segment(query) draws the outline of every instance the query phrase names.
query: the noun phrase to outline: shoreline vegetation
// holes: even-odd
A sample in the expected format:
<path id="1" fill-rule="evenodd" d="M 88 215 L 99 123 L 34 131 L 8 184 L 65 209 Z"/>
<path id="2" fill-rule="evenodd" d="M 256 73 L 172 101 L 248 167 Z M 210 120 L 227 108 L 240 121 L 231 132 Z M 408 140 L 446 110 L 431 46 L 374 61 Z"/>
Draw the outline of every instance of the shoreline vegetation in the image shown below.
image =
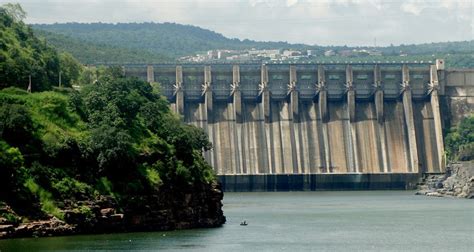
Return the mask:
<path id="1" fill-rule="evenodd" d="M 84 69 L 71 55 L 59 53 L 35 37 L 30 27 L 23 23 L 24 13 L 19 4 L 7 4 L 0 7 L 0 124 L 0 238 L 57 235 L 84 233 L 159 230 L 221 226 L 225 221 L 222 210 L 222 192 L 212 169 L 204 160 L 202 152 L 212 147 L 205 133 L 199 128 L 184 124 L 178 116 L 171 112 L 168 102 L 160 94 L 158 85 L 123 77 L 120 68 L 100 68 L 93 70 Z M 81 91 L 73 90 L 71 85 L 81 83 Z M 59 77 L 62 73 L 60 87 L 55 87 Z M 30 92 L 25 91 L 30 78 Z"/>

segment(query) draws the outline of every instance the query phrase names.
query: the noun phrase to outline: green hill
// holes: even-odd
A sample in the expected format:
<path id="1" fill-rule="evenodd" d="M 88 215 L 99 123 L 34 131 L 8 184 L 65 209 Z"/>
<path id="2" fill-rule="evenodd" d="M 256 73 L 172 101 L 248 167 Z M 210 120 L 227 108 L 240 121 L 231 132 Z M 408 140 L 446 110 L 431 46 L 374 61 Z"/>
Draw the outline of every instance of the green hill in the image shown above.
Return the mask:
<path id="1" fill-rule="evenodd" d="M 31 89 L 38 90 L 50 89 L 52 83 L 57 83 L 59 68 L 59 57 L 56 51 L 33 35 L 33 30 L 28 26 L 23 23 L 22 18 L 25 14 L 23 10 L 16 5 L 9 5 L 9 8 L 0 7 L 0 89 L 9 86 L 14 86 L 26 89 L 28 85 L 30 77 L 33 85 Z"/>
<path id="2" fill-rule="evenodd" d="M 210 50 L 221 49 L 237 50 L 254 48 L 259 49 L 294 49 L 299 50 L 312 49 L 317 56 L 311 60 L 328 62 L 333 61 L 422 61 L 433 60 L 437 58 L 445 58 L 449 67 L 474 67 L 474 41 L 448 42 L 404 45 L 380 47 L 374 48 L 382 52 L 383 56 L 354 55 L 350 57 L 337 56 L 333 57 L 326 57 L 322 54 L 329 49 L 339 52 L 361 49 L 375 49 L 371 47 L 325 46 L 298 44 L 292 44 L 285 42 L 262 42 L 245 39 L 244 40 L 227 38 L 221 34 L 194 26 L 171 23 L 121 23 L 117 24 L 95 23 L 65 23 L 61 24 L 37 24 L 32 26 L 40 36 L 44 37 L 48 43 L 52 44 L 60 51 L 69 52 L 83 63 L 90 64 L 113 63 L 157 63 L 167 61 L 173 61 L 178 57 L 192 55 Z M 408 57 L 399 55 L 408 53 Z"/>
<path id="3" fill-rule="evenodd" d="M 39 24 L 33 25 L 34 30 L 42 30 L 63 35 L 86 42 L 95 44 L 104 45 L 131 50 L 137 50 L 158 55 L 166 55 L 172 57 L 176 57 L 194 54 L 198 52 L 216 49 L 275 48 L 302 48 L 310 46 L 299 44 L 291 44 L 284 42 L 258 42 L 249 40 L 229 39 L 218 33 L 194 26 L 171 23 L 122 23 L 116 24 L 94 23 L 89 24 L 79 23 L 66 23 L 64 24 Z"/>
<path id="4" fill-rule="evenodd" d="M 141 50 L 137 50 L 122 48 L 117 46 L 113 46 L 105 44 L 94 43 L 56 33 L 54 33 L 42 30 L 35 30 L 36 35 L 45 39 L 47 43 L 55 47 L 59 52 L 67 52 L 71 54 L 81 62 L 85 64 L 101 64 L 99 63 L 109 64 L 125 62 L 140 63 L 173 60 L 170 57 L 163 55 L 156 54 Z"/>

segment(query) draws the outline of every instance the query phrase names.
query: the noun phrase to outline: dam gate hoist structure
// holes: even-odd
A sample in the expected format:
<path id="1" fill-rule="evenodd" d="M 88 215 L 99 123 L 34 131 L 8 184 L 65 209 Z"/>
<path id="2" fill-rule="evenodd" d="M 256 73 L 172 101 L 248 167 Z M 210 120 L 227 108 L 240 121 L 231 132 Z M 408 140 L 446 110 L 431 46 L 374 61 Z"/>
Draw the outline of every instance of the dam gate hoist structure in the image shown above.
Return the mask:
<path id="1" fill-rule="evenodd" d="M 134 76 L 161 84 L 162 93 L 170 101 L 172 109 L 183 117 L 184 122 L 203 128 L 213 145 L 213 149 L 204 154 L 206 159 L 213 167 L 227 191 L 269 190 L 366 189 L 410 188 L 415 184 L 421 173 L 437 173 L 445 171 L 445 164 L 440 107 L 440 96 L 444 95 L 444 62 L 438 59 L 435 64 L 271 64 L 156 65 L 126 66 L 122 69 L 126 76 Z"/>

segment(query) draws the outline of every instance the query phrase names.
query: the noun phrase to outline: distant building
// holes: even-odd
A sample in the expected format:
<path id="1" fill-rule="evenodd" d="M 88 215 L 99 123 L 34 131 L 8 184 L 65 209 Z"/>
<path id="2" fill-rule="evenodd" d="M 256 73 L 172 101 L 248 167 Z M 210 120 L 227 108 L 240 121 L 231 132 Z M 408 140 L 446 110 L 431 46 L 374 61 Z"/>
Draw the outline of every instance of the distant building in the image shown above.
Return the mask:
<path id="1" fill-rule="evenodd" d="M 248 61 L 252 59 L 252 57 L 248 54 L 241 54 L 240 56 L 239 54 L 237 60 L 244 61 Z"/>
<path id="2" fill-rule="evenodd" d="M 301 52 L 300 51 L 290 50 L 287 50 L 283 51 L 283 56 L 288 57 L 301 55 Z"/>
<path id="3" fill-rule="evenodd" d="M 238 57 L 238 55 L 234 55 L 226 57 L 226 60 L 231 61 L 238 60 L 239 55 Z"/>
<path id="4" fill-rule="evenodd" d="M 217 53 L 217 59 L 224 59 L 229 56 L 234 54 L 237 52 L 230 50 L 218 50 Z"/>
<path id="5" fill-rule="evenodd" d="M 275 55 L 277 55 L 281 53 L 281 50 L 279 49 L 273 49 L 269 50 L 264 50 L 266 54 Z"/>
<path id="6" fill-rule="evenodd" d="M 375 50 L 370 50 L 369 53 L 370 56 L 382 56 L 382 52 L 379 50 L 377 50 L 373 49 Z"/>
<path id="7" fill-rule="evenodd" d="M 340 52 L 339 50 L 339 55 L 345 57 L 349 57 L 353 55 L 353 51 L 351 50 L 341 50 Z"/>
<path id="8" fill-rule="evenodd" d="M 269 49 L 259 50 L 252 49 L 248 51 L 248 54 L 251 56 L 269 57 L 271 57 L 271 55 L 278 55 L 280 54 L 280 50 L 279 49 L 275 49 L 267 50 Z"/>
<path id="9" fill-rule="evenodd" d="M 328 50 L 324 52 L 324 56 L 328 57 L 333 56 L 337 55 L 335 54 L 337 53 L 333 50 Z"/>
<path id="10" fill-rule="evenodd" d="M 208 59 L 217 59 L 218 57 L 218 51 L 216 50 L 212 50 L 207 52 Z"/>

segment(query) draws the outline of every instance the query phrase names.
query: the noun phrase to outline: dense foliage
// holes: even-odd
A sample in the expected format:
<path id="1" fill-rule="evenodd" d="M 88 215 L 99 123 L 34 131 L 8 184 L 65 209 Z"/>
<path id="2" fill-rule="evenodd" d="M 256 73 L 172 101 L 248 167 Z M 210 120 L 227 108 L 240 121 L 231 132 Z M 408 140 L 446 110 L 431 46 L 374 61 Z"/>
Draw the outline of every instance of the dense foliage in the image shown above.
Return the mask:
<path id="1" fill-rule="evenodd" d="M 7 88 L 0 91 L 0 182 L 1 190 L 0 199 L 8 202 L 13 205 L 28 206 L 33 198 L 40 201 L 42 210 L 62 217 L 52 201 L 69 199 L 92 199 L 100 194 L 115 195 L 119 201 L 133 195 L 149 194 L 163 187 L 187 187 L 197 182 L 208 183 L 214 180 L 212 169 L 203 159 L 202 151 L 211 147 L 204 132 L 197 128 L 183 124 L 177 116 L 170 111 L 167 101 L 147 83 L 136 79 L 127 79 L 116 75 L 117 71 L 109 69 L 102 74 L 94 85 L 87 86 L 80 92 L 64 89 L 31 94 L 16 88 Z"/>
<path id="2" fill-rule="evenodd" d="M 158 88 L 137 79 L 123 78 L 121 68 L 84 69 L 74 57 L 66 53 L 59 54 L 33 35 L 30 28 L 21 21 L 24 14 L 19 5 L 5 5 L 0 8 L 2 27 L 0 55 L 7 57 L 7 62 L 1 61 L 0 114 L 0 204 L 8 203 L 18 214 L 34 218 L 42 217 L 45 213 L 64 218 L 62 208 L 66 202 L 72 202 L 80 211 L 84 210 L 78 202 L 96 199 L 104 194 L 113 197 L 119 205 L 136 195 L 151 195 L 161 190 L 184 189 L 197 184 L 209 183 L 215 180 L 213 170 L 204 160 L 202 152 L 211 148 L 206 134 L 200 129 L 185 124 L 170 110 L 168 102 L 158 93 Z M 34 80 L 35 85 L 31 93 L 26 91 L 21 78 L 29 72 L 21 68 L 27 64 L 39 71 Z M 82 85 L 79 92 L 68 87 L 78 83 Z M 53 87 L 52 83 L 58 83 L 60 70 L 62 87 Z M 45 58 L 48 54 L 54 61 L 53 66 Z M 46 77 L 40 81 L 36 78 L 42 74 Z M 54 77 L 51 81 L 49 73 Z"/>
<path id="3" fill-rule="evenodd" d="M 449 160 L 454 161 L 463 161 L 474 160 L 474 115 L 472 115 L 463 119 L 457 126 L 452 128 L 449 132 L 445 138 L 445 143 L 447 155 Z"/>
<path id="4" fill-rule="evenodd" d="M 14 86 L 25 89 L 28 87 L 30 75 L 33 91 L 49 90 L 54 85 L 58 85 L 59 72 L 62 71 L 61 66 L 69 67 L 72 66 L 80 71 L 81 66 L 77 61 L 73 62 L 69 61 L 70 64 L 61 64 L 66 55 L 59 55 L 55 49 L 49 46 L 43 41 L 34 36 L 33 29 L 29 26 L 24 24 L 22 20 L 26 15 L 19 4 L 5 4 L 0 7 L 0 88 Z M 78 78 L 70 75 L 68 71 L 64 76 L 64 85 L 70 85 L 72 79 Z"/>
<path id="5" fill-rule="evenodd" d="M 117 63 L 154 63 L 166 61 L 182 56 L 191 55 L 209 50 L 222 49 L 238 50 L 255 48 L 260 49 L 295 49 L 300 50 L 311 49 L 316 56 L 310 59 L 315 62 L 322 61 L 326 62 L 365 61 L 369 62 L 376 61 L 433 61 L 437 58 L 445 59 L 448 67 L 474 67 L 474 41 L 431 43 L 416 45 L 405 45 L 381 47 L 375 48 L 383 53 L 383 56 L 372 56 L 361 53 L 347 57 L 338 56 L 332 57 L 326 57 L 322 54 L 329 49 L 337 52 L 348 51 L 355 49 L 374 49 L 365 47 L 333 46 L 324 46 L 297 44 L 291 44 L 284 42 L 260 42 L 248 40 L 230 39 L 222 35 L 208 30 L 193 26 L 170 23 L 126 23 L 116 24 L 94 23 L 90 24 L 72 23 L 64 24 L 34 25 L 35 31 L 61 51 L 69 52 L 82 62 L 88 64 Z M 405 54 L 409 56 L 399 56 Z"/>
<path id="6" fill-rule="evenodd" d="M 50 89 L 52 83 L 57 83 L 59 68 L 59 60 L 56 51 L 48 46 L 33 35 L 33 30 L 28 26 L 23 23 L 21 19 L 25 14 L 19 5 L 9 5 L 0 6 L 0 87 L 13 86 L 21 87 L 27 89 L 30 74 L 33 82 L 32 90 L 45 90 Z"/>
<path id="7" fill-rule="evenodd" d="M 61 34 L 36 29 L 35 34 L 46 39 L 48 43 L 56 48 L 61 52 L 67 52 L 71 54 L 81 62 L 85 64 L 105 64 L 125 62 L 138 63 L 165 61 L 171 60 L 171 58 L 167 56 L 161 55 L 143 50 L 135 50 L 104 44 L 96 43 L 74 38 Z"/>

